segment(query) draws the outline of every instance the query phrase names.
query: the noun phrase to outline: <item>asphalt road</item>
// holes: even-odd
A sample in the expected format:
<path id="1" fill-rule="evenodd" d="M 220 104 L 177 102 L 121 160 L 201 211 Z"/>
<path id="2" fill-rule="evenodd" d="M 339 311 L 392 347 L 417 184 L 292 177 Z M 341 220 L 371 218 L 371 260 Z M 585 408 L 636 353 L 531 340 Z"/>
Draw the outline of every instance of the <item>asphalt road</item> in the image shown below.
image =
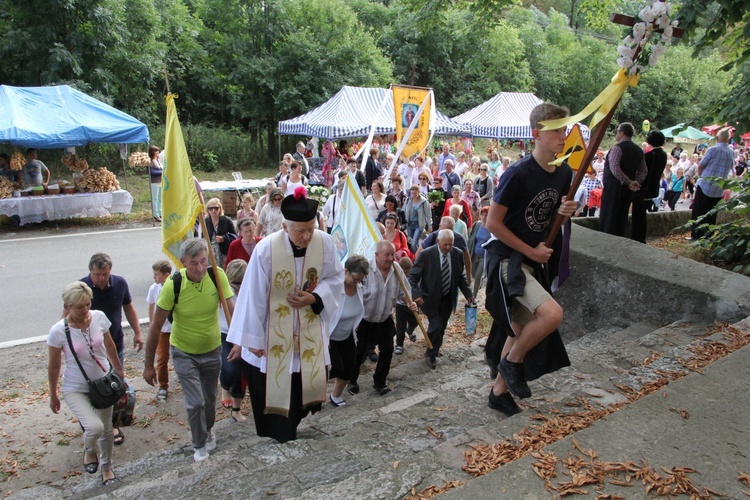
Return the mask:
<path id="1" fill-rule="evenodd" d="M 88 274 L 88 262 L 91 255 L 97 252 L 106 252 L 113 260 L 113 273 L 124 277 L 128 282 L 135 306 L 140 318 L 147 318 L 148 312 L 145 299 L 149 287 L 153 282 L 151 267 L 155 261 L 164 258 L 161 249 L 161 235 L 159 226 L 128 229 L 108 229 L 91 231 L 73 230 L 67 233 L 48 231 L 16 238 L 11 237 L 0 239 L 0 302 L 2 309 L 0 316 L 0 343 L 47 335 L 51 326 L 59 319 L 62 311 L 61 291 L 64 286 Z"/>

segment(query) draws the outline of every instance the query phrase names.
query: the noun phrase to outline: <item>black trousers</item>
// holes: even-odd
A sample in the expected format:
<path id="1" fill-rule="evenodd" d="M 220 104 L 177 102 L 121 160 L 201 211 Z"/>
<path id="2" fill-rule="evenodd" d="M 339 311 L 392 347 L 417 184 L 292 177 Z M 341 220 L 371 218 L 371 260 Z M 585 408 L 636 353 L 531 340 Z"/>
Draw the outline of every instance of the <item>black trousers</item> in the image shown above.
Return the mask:
<path id="1" fill-rule="evenodd" d="M 620 184 L 619 180 L 615 179 L 610 181 L 605 182 L 603 190 L 601 207 L 599 219 L 599 231 L 618 236 L 624 237 L 627 225 L 628 213 L 633 198 L 634 192 L 630 190 L 628 186 Z"/>
<path id="2" fill-rule="evenodd" d="M 692 212 L 692 219 L 695 220 L 711 211 L 723 197 L 712 197 L 706 196 L 700 186 L 696 186 Z M 697 239 L 703 235 L 706 231 L 697 229 L 700 224 L 694 224 L 691 231 L 691 235 L 693 239 Z M 707 217 L 700 223 L 716 224 L 716 214 Z"/>
<path id="3" fill-rule="evenodd" d="M 449 294 L 441 296 L 439 306 L 435 314 L 428 317 L 429 324 L 427 333 L 433 346 L 432 349 L 427 349 L 426 353 L 433 361 L 438 354 L 443 342 L 444 335 L 452 310 L 451 296 Z"/>
<path id="4" fill-rule="evenodd" d="M 397 303 L 395 307 L 396 321 L 396 345 L 403 347 L 406 335 L 411 335 L 417 327 L 417 321 L 412 311 L 405 305 Z"/>
<path id="5" fill-rule="evenodd" d="M 393 356 L 395 328 L 393 320 L 390 316 L 385 321 L 378 323 L 374 323 L 363 319 L 357 329 L 357 347 L 354 368 L 350 382 L 357 383 L 358 376 L 366 353 L 368 344 L 373 341 L 378 345 L 379 355 L 374 374 L 373 379 L 374 384 L 378 387 L 384 387 L 390 368 L 390 364 Z"/>
<path id="6" fill-rule="evenodd" d="M 642 193 L 636 193 L 634 197 L 632 206 L 631 231 L 631 239 L 642 243 L 646 243 L 647 227 L 647 213 L 653 204 L 652 198 L 644 199 Z"/>

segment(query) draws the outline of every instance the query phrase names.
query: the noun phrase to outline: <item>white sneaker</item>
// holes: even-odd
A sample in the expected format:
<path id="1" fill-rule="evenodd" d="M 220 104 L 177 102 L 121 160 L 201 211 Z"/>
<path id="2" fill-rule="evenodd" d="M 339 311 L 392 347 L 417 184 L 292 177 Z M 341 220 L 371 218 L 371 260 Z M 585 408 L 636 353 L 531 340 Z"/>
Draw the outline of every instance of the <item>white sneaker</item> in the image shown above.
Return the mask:
<path id="1" fill-rule="evenodd" d="M 206 446 L 200 448 L 196 448 L 194 452 L 194 460 L 195 462 L 199 462 L 209 458 L 209 454 Z"/>
<path id="2" fill-rule="evenodd" d="M 205 444 L 205 448 L 209 451 L 213 451 L 216 447 L 216 437 L 214 432 L 212 428 L 211 430 L 208 431 L 208 436 Z"/>

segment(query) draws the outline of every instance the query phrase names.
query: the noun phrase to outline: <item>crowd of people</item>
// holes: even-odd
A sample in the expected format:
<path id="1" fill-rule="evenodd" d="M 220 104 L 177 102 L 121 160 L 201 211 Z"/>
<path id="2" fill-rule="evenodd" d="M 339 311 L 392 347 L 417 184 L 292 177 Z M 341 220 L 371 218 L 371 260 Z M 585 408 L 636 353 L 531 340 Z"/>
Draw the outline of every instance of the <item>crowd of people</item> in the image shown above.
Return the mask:
<path id="1" fill-rule="evenodd" d="M 112 369 L 122 375 L 124 340 L 120 321 L 123 312 L 133 328 L 135 349 L 145 348 L 144 380 L 156 388 L 157 405 L 170 396 L 169 358 L 182 388 L 196 463 L 206 459 L 217 445 L 215 403 L 221 387 L 221 402 L 237 423 L 245 420 L 240 408 L 248 392 L 257 434 L 283 442 L 296 439 L 299 421 L 328 403 L 334 408 L 346 407 L 345 393 L 360 394 L 361 367 L 367 358 L 376 363 L 371 382 L 376 395 L 389 394 L 388 376 L 394 355 L 403 355 L 406 337 L 415 344 L 419 310 L 427 320 L 423 361 L 431 371 L 437 369 L 447 325 L 461 295 L 472 306 L 486 278 L 487 309 L 493 320 L 484 352 L 494 382 L 486 404 L 510 417 L 522 411 L 514 399 L 532 396 L 528 382 L 570 364 L 558 330 L 564 313 L 549 289 L 560 253 L 545 245 L 548 226 L 556 213 L 568 218 L 585 206 L 587 216 L 596 213 L 589 201 L 596 189 L 602 190 L 601 222 L 607 231 L 619 231 L 625 202 L 644 212 L 653 209 L 655 189 L 665 190 L 661 199 L 693 195 L 694 211 L 702 211 L 722 196 L 705 176 L 725 176 L 727 160 L 737 169 L 746 154 L 726 151 L 727 133 L 719 132 L 719 145 L 677 167 L 668 186 L 659 185 L 669 164 L 661 133 L 649 133 L 647 151 L 632 143 L 632 125 L 620 124 L 615 148 L 596 156 L 583 188 L 585 197 L 567 200 L 573 172 L 565 162 L 559 168 L 550 164 L 565 146 L 565 128 L 544 131 L 542 121 L 567 117 L 568 109 L 545 102 L 532 110 L 530 121 L 536 149 L 513 165 L 492 150 L 487 162 L 443 146 L 437 156 L 379 162 L 380 149 L 373 148 L 363 164 L 332 149 L 328 176 L 336 184 L 324 207 L 307 196 L 304 145 L 280 163 L 278 174 L 258 200 L 244 194 L 236 223 L 225 215 L 219 198 L 206 202 L 207 239 L 197 238 L 182 243 L 179 257 L 183 268 L 173 274 L 169 261 L 155 262 L 148 297 L 149 329 L 145 345 L 126 281 L 111 273 L 112 262 L 106 254 L 94 254 L 89 264 L 89 275 L 63 289 L 64 318 L 53 326 L 48 337 L 50 405 L 55 414 L 59 411 L 58 380 L 65 359 L 62 398 L 84 427 L 84 469 L 91 474 L 101 469 L 103 485 L 116 481 L 112 466 L 112 445 L 124 442 L 123 430 L 112 427 L 112 410 L 92 408 L 82 370 L 98 376 Z M 382 236 L 371 258 L 356 254 L 340 262 L 331 233 L 340 205 L 346 174 L 353 173 Z M 687 188 L 686 171 L 697 181 Z M 210 252 L 215 256 L 217 267 L 210 266 Z M 683 161 L 681 150 L 671 160 Z"/>

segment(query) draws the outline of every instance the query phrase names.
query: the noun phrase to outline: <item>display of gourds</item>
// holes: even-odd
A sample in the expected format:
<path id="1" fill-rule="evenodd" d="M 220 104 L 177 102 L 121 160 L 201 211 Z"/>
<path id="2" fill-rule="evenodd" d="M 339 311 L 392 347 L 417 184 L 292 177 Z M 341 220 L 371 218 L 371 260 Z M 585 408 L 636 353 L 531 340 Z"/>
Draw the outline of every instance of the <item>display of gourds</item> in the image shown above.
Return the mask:
<path id="1" fill-rule="evenodd" d="M 148 167 L 151 161 L 147 153 L 143 152 L 133 152 L 128 159 L 128 165 L 133 168 L 144 167 Z"/>
<path id="2" fill-rule="evenodd" d="M 75 154 L 69 153 L 64 155 L 61 161 L 73 172 L 83 172 L 89 168 L 88 162 L 83 158 L 77 157 Z"/>
<path id="3" fill-rule="evenodd" d="M 88 169 L 83 172 L 81 178 L 75 180 L 76 189 L 81 192 L 106 192 L 119 190 L 120 186 L 114 173 L 110 172 L 107 168 L 102 167 L 97 169 Z"/>
<path id="4" fill-rule="evenodd" d="M 14 189 L 14 185 L 11 181 L 4 177 L 0 176 L 0 199 L 12 197 Z"/>
<path id="5" fill-rule="evenodd" d="M 13 170 L 18 171 L 22 170 L 23 166 L 26 162 L 25 158 L 21 153 L 16 151 L 12 154 L 11 159 L 10 168 Z"/>

